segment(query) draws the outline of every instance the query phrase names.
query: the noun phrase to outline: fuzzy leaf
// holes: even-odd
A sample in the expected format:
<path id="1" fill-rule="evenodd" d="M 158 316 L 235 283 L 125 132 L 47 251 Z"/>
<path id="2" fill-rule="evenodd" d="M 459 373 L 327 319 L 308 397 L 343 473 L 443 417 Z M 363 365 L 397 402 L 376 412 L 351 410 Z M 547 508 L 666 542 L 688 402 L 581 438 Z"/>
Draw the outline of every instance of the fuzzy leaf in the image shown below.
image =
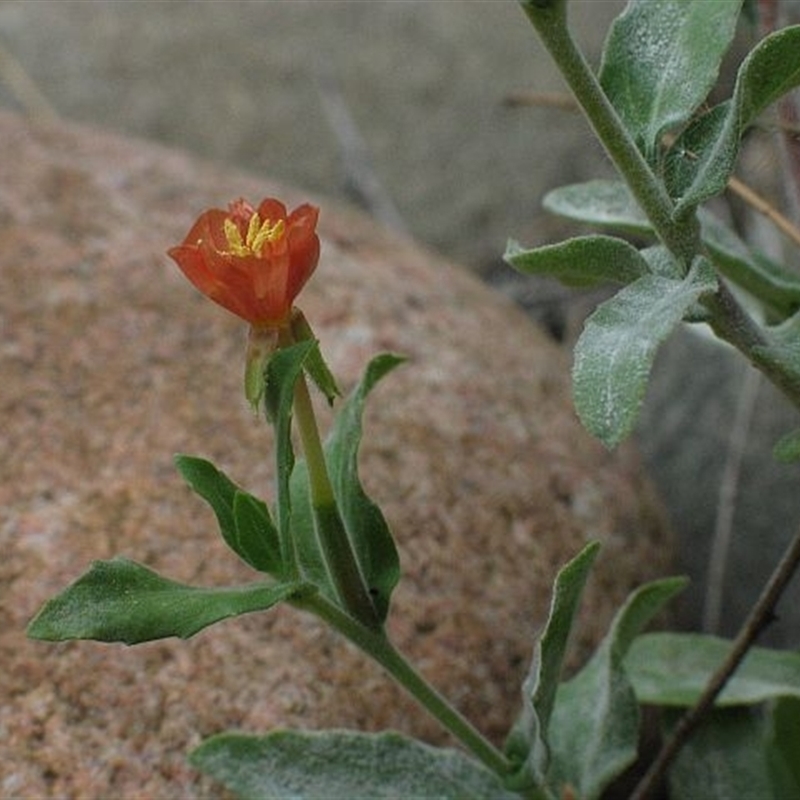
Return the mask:
<path id="1" fill-rule="evenodd" d="M 208 626 L 223 619 L 269 608 L 282 601 L 314 590 L 312 586 L 298 582 L 271 584 L 260 583 L 242 587 L 204 588 L 185 585 L 166 579 L 143 565 L 120 557 L 111 560 L 94 562 L 89 571 L 61 593 L 47 602 L 28 626 L 27 633 L 31 638 L 52 641 L 85 639 L 132 644 L 174 636 L 186 639 Z"/>
<path id="2" fill-rule="evenodd" d="M 711 676 L 728 654 L 732 643 L 724 639 L 707 635 L 691 633 L 654 633 L 638 637 L 627 656 L 625 666 L 639 701 L 647 704 L 687 706 L 696 702 Z M 717 700 L 719 706 L 752 704 L 783 696 L 793 696 L 800 699 L 800 654 L 754 646 L 728 682 Z"/>
<path id="3" fill-rule="evenodd" d="M 796 765 L 799 741 L 785 743 L 793 749 L 784 753 L 769 736 L 774 729 L 773 720 L 774 708 L 769 708 L 761 712 L 747 708 L 716 709 L 700 726 L 680 752 L 670 772 L 670 800 L 729 800 L 734 797 L 738 800 L 800 800 L 800 786 L 790 765 Z M 790 762 L 786 764 L 785 755 L 789 755 Z M 796 736 L 796 725 L 792 732 Z"/>
<path id="4" fill-rule="evenodd" d="M 295 386 L 310 352 L 318 345 L 312 340 L 278 350 L 270 359 L 266 369 L 264 402 L 267 419 L 274 425 L 277 472 L 277 494 L 276 505 L 282 562 L 293 570 L 297 568 L 298 559 L 295 532 L 297 527 L 292 520 L 292 498 L 290 483 L 295 464 L 295 459 L 291 436 L 291 421 Z M 313 526 L 304 534 L 313 537 Z"/>
<path id="5" fill-rule="evenodd" d="M 669 578 L 653 582 L 634 591 L 616 615 L 608 633 L 590 661 L 576 677 L 559 687 L 550 728 L 552 767 L 547 779 L 552 787 L 572 786 L 582 800 L 597 798 L 608 784 L 625 770 L 636 758 L 639 733 L 639 716 L 637 700 L 623 667 L 623 660 L 634 639 L 667 602 L 686 586 L 684 578 Z"/>
<path id="6" fill-rule="evenodd" d="M 358 454 L 362 436 L 362 420 L 367 397 L 377 383 L 389 372 L 404 361 L 401 357 L 391 354 L 383 354 L 375 357 L 368 365 L 360 382 L 347 399 L 337 416 L 325 449 L 334 491 L 345 528 L 353 546 L 360 567 L 381 621 L 385 619 L 388 612 L 390 596 L 400 577 L 399 559 L 390 529 L 379 507 L 368 497 L 363 488 L 358 474 Z"/>
<path id="7" fill-rule="evenodd" d="M 719 271 L 747 291 L 782 318 L 795 313 L 800 307 L 800 281 L 795 272 L 773 261 L 762 253 L 750 248 L 729 228 L 710 212 L 700 208 L 701 235 L 712 262 Z M 653 237 L 652 228 L 625 185 L 619 181 L 596 180 L 580 184 L 568 185 L 552 191 L 544 197 L 544 206 L 553 213 L 600 227 L 629 233 L 638 236 Z"/>
<path id="8" fill-rule="evenodd" d="M 686 122 L 705 99 L 717 79 L 722 59 L 733 38 L 742 0 L 658 0 L 631 0 L 624 11 L 613 23 L 605 46 L 600 72 L 600 82 L 628 130 L 646 156 L 653 160 L 662 133 Z"/>
<path id="9" fill-rule="evenodd" d="M 606 283 L 627 284 L 648 273 L 648 264 L 633 246 L 621 239 L 602 235 L 593 235 L 572 238 L 560 243 L 527 250 L 512 241 L 508 244 L 504 257 L 507 263 L 522 273 L 536 275 L 549 275 L 569 286 L 583 287 Z"/>
<path id="10" fill-rule="evenodd" d="M 699 258 L 687 277 L 680 281 L 653 275 L 642 277 L 599 306 L 587 321 L 574 350 L 573 379 L 573 394 L 577 412 L 586 428 L 610 448 L 618 444 L 633 430 L 644 395 L 652 363 L 658 347 L 702 295 L 715 289 L 716 283 L 713 271 L 703 259 Z"/>
<path id="11" fill-rule="evenodd" d="M 248 564 L 257 570 L 271 574 L 279 579 L 285 577 L 276 530 L 266 507 L 261 501 L 245 492 L 213 464 L 205 459 L 179 454 L 175 459 L 176 467 L 192 490 L 208 502 L 216 516 L 222 536 L 227 545 Z M 237 499 L 239 511 L 236 513 Z"/>
<path id="12" fill-rule="evenodd" d="M 762 111 L 784 94 L 800 84 L 800 24 L 782 29 L 766 37 L 752 50 L 739 69 L 732 99 L 714 109 L 691 126 L 678 138 L 672 150 L 676 158 L 669 163 L 666 178 L 672 195 L 678 198 L 675 211 L 676 217 L 723 191 L 733 171 L 743 133 Z"/>
<path id="13" fill-rule="evenodd" d="M 507 782 L 508 787 L 520 789 L 544 786 L 549 759 L 548 740 L 548 729 L 569 636 L 581 596 L 592 565 L 599 550 L 598 543 L 590 543 L 579 554 L 560 570 L 555 580 L 549 616 L 542 634 L 537 639 L 529 672 L 522 686 L 523 702 L 521 714 L 511 731 L 505 749 L 508 756 L 517 766 L 516 772 Z"/>
<path id="14" fill-rule="evenodd" d="M 278 731 L 261 737 L 231 733 L 221 734 L 206 741 L 191 754 L 191 764 L 213 777 L 238 796 L 252 800 L 318 800 L 322 798 L 368 798 L 375 800 L 394 798 L 436 798 L 440 800 L 513 800 L 519 796 L 505 791 L 498 777 L 480 764 L 459 751 L 433 747 L 395 733 L 368 734 L 344 731 L 307 732 Z"/>

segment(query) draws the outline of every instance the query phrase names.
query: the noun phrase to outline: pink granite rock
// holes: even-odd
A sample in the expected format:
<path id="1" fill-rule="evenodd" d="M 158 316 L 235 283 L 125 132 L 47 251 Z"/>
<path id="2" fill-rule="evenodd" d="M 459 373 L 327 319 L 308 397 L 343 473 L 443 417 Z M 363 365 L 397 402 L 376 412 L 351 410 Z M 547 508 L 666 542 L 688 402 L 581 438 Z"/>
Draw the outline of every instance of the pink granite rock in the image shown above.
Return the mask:
<path id="1" fill-rule="evenodd" d="M 277 726 L 395 728 L 438 742 L 447 740 L 379 671 L 314 620 L 287 607 L 218 624 L 188 642 L 169 640 L 132 648 L 83 642 L 52 645 L 26 640 L 23 628 L 42 603 L 84 572 L 92 560 L 123 554 L 178 580 L 207 585 L 249 581 L 257 577 L 220 543 L 211 511 L 187 490 L 171 465 L 174 452 L 208 456 L 251 491 L 271 497 L 272 432 L 247 408 L 240 390 L 245 326 L 197 294 L 164 255 L 204 207 L 277 193 L 291 204 L 307 199 L 299 193 L 152 146 L 69 125 L 36 126 L 0 113 L 0 402 L 4 456 L 0 460 L 0 795 L 4 797 L 198 797 L 216 791 L 185 764 L 185 752 L 210 734 L 232 728 L 261 733 Z M 321 201 L 322 263 L 300 302 L 343 384 L 352 386 L 369 357 L 385 349 L 407 354 L 410 360 L 377 388 L 367 417 L 362 469 L 369 492 L 382 504 L 396 532 L 404 573 L 389 623 L 398 642 L 424 673 L 498 741 L 516 713 L 519 689 L 536 629 L 545 617 L 554 572 L 589 539 L 602 540 L 603 552 L 589 587 L 573 662 L 602 634 L 615 606 L 635 584 L 668 570 L 670 544 L 636 454 L 628 447 L 610 455 L 579 429 L 569 400 L 568 358 L 511 305 L 451 265 L 384 231 L 354 212 Z"/>

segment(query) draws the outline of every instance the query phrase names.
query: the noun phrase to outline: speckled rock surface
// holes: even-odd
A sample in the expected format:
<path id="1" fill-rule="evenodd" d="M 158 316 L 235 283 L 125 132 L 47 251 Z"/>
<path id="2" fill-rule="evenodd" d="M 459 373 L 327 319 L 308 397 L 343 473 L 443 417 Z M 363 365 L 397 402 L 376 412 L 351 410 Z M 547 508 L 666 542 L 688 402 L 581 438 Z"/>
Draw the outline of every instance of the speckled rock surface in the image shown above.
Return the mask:
<path id="1" fill-rule="evenodd" d="M 177 580 L 207 585 L 249 581 L 257 577 L 223 547 L 209 509 L 187 490 L 171 466 L 175 451 L 208 456 L 251 491 L 271 495 L 271 432 L 250 414 L 240 390 L 245 327 L 198 295 L 163 255 L 205 206 L 278 192 L 291 204 L 308 198 L 195 160 L 180 153 L 68 125 L 33 125 L 0 113 L 0 412 L 3 420 L 0 478 L 0 796 L 7 797 L 217 797 L 217 790 L 185 765 L 185 752 L 204 737 L 231 727 L 260 733 L 276 726 L 396 728 L 440 743 L 447 740 L 370 664 L 313 620 L 288 608 L 218 624 L 188 642 L 168 640 L 134 648 L 87 643 L 51 645 L 26 640 L 23 628 L 42 602 L 80 575 L 92 560 L 123 553 Z M 406 354 L 410 361 L 379 386 L 367 417 L 363 459 L 364 480 L 394 526 L 405 573 L 389 621 L 398 642 L 427 675 L 489 734 L 499 740 L 513 717 L 533 633 L 546 615 L 553 573 L 590 538 L 601 539 L 605 548 L 588 590 L 573 662 L 602 634 L 616 604 L 638 582 L 668 570 L 670 544 L 634 451 L 606 452 L 578 428 L 568 397 L 568 359 L 515 308 L 457 269 L 345 209 L 322 201 L 323 261 L 301 301 L 343 385 L 353 385 L 369 356 L 386 349 Z"/>

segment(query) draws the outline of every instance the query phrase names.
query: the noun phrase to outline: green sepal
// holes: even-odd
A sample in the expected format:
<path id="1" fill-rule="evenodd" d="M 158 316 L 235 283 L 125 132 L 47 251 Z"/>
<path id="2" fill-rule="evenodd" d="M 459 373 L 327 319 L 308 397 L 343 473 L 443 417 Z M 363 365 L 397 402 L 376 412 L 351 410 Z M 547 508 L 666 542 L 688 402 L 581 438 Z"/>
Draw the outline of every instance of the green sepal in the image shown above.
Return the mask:
<path id="1" fill-rule="evenodd" d="M 213 464 L 205 459 L 184 455 L 177 455 L 174 460 L 178 470 L 190 488 L 210 505 L 216 516 L 223 539 L 234 552 L 254 569 L 270 574 L 279 579 L 287 578 L 289 574 L 282 556 L 278 534 L 267 507 L 263 502 L 243 490 Z"/>
<path id="2" fill-rule="evenodd" d="M 223 619 L 268 609 L 280 602 L 312 593 L 315 587 L 304 582 L 261 583 L 238 587 L 205 588 L 186 585 L 164 578 L 148 568 L 128 559 L 118 557 L 109 561 L 95 561 L 89 571 L 58 595 L 46 602 L 27 627 L 28 637 L 49 641 L 84 639 L 132 644 L 170 637 L 189 638 L 204 628 Z"/>
<path id="3" fill-rule="evenodd" d="M 332 373 L 325 360 L 313 331 L 305 316 L 300 310 L 295 308 L 292 313 L 291 324 L 292 334 L 296 342 L 315 342 L 317 346 L 312 349 L 307 356 L 304 363 L 305 372 L 326 398 L 330 406 L 335 399 L 341 396 L 341 392 Z"/>
<path id="4" fill-rule="evenodd" d="M 317 732 L 275 731 L 262 737 L 236 733 L 223 733 L 208 739 L 192 752 L 190 759 L 193 766 L 214 778 L 238 796 L 250 800 L 318 800 L 322 798 L 369 798 L 373 800 L 404 798 L 436 798 L 440 800 L 513 800 L 519 796 L 504 790 L 500 778 L 481 764 L 458 750 L 434 747 L 396 733 L 371 734 L 334 730 Z"/>

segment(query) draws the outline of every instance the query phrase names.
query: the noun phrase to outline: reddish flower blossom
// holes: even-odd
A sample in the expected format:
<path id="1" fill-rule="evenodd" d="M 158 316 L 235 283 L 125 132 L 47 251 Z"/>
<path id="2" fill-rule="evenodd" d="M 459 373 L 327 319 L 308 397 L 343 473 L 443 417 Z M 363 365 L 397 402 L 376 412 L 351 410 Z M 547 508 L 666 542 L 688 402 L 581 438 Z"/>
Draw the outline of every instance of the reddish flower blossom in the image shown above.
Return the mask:
<path id="1" fill-rule="evenodd" d="M 255 209 L 242 199 L 231 203 L 227 212 L 220 209 L 211 209 L 203 213 L 194 224 L 181 245 L 171 248 L 168 253 L 195 287 L 212 300 L 257 327 L 278 327 L 287 322 L 293 302 L 315 269 L 319 258 L 320 244 L 315 230 L 319 209 L 306 203 L 288 214 L 284 204 L 273 198 L 267 198 Z"/>

